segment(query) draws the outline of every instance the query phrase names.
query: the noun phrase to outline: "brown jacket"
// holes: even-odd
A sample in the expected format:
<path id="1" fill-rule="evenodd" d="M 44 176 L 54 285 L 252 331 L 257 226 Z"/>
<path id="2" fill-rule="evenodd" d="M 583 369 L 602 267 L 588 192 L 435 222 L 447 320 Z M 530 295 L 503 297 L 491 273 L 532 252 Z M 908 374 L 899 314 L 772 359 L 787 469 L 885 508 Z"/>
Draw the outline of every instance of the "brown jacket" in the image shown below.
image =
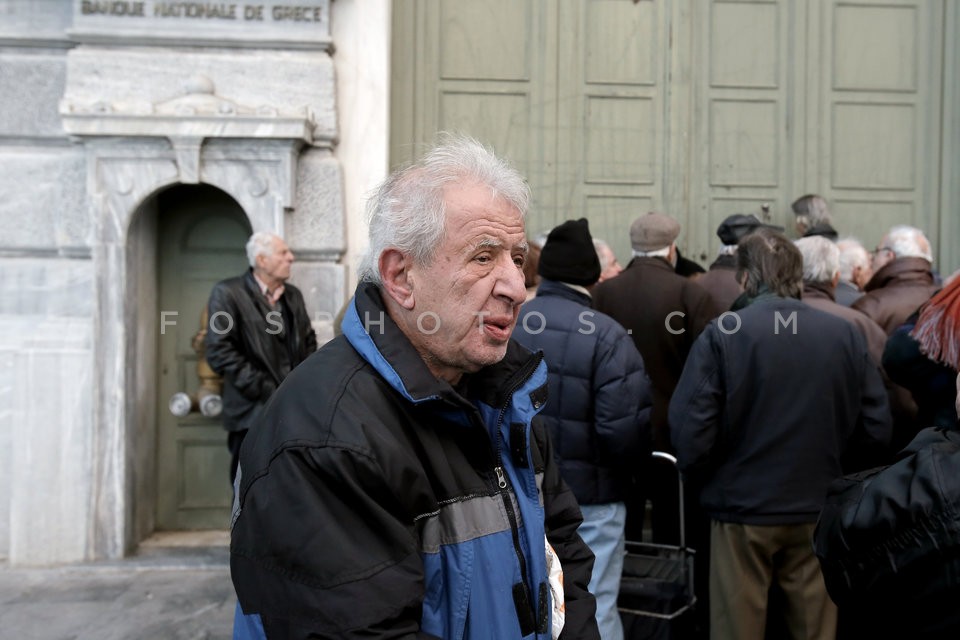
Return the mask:
<path id="1" fill-rule="evenodd" d="M 697 283 L 706 290 L 713 300 L 717 308 L 721 313 L 730 309 L 736 299 L 744 292 L 736 279 L 736 256 L 723 255 L 718 257 L 716 261 L 710 265 L 709 270 L 697 279 Z"/>
<path id="2" fill-rule="evenodd" d="M 866 293 L 852 305 L 852 308 L 865 314 L 882 327 L 888 336 L 925 302 L 930 298 L 937 289 L 935 285 L 930 263 L 923 258 L 896 258 L 876 272 L 865 288 Z"/>
<path id="3" fill-rule="evenodd" d="M 868 351 L 875 364 L 880 367 L 887 337 L 883 329 L 875 322 L 863 313 L 836 303 L 833 288 L 828 285 L 815 284 L 804 282 L 802 297 L 803 302 L 812 307 L 842 318 L 855 325 L 864 336 L 866 340 Z"/>
<path id="4" fill-rule="evenodd" d="M 696 283 L 676 274 L 667 261 L 661 258 L 638 257 L 632 260 L 625 270 L 615 278 L 597 285 L 593 292 L 594 308 L 611 316 L 627 329 L 642 356 L 653 387 L 653 406 L 651 419 L 655 447 L 670 450 L 667 414 L 670 399 L 676 386 L 692 344 L 710 320 L 721 313 L 705 290 Z"/>

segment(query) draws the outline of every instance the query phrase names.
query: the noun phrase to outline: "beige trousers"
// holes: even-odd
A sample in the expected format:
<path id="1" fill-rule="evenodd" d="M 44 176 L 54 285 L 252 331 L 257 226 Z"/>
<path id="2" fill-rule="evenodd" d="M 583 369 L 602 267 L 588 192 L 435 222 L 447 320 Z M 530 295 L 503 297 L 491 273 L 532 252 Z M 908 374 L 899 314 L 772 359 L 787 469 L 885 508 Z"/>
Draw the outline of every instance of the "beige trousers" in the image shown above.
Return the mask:
<path id="1" fill-rule="evenodd" d="M 834 640 L 836 633 L 837 610 L 827 593 L 817 559 L 813 551 L 812 540 L 815 524 L 769 526 L 749 525 L 711 521 L 710 573 L 709 577 L 711 640 L 764 640 L 768 592 L 772 583 L 777 582 L 784 594 L 785 626 L 794 640 Z"/>

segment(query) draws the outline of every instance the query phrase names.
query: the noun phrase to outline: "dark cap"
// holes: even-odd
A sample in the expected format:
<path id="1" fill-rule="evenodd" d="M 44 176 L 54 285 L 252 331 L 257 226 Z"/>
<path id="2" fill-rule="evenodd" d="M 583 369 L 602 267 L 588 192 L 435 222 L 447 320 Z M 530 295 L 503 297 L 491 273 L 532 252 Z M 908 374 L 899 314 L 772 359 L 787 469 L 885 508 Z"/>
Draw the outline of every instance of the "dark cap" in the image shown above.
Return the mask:
<path id="1" fill-rule="evenodd" d="M 632 248 L 636 251 L 645 252 L 656 251 L 670 246 L 676 239 L 680 232 L 680 226 L 678 222 L 669 216 L 656 212 L 651 212 L 639 217 L 630 225 L 630 237 Z"/>
<path id="2" fill-rule="evenodd" d="M 764 223 L 758 219 L 753 215 L 735 214 L 726 218 L 719 226 L 716 233 L 723 244 L 728 245 L 737 245 L 742 238 L 760 228 L 770 228 L 782 233 L 783 227 Z"/>
<path id="3" fill-rule="evenodd" d="M 554 228 L 549 234 L 546 242 L 541 250 L 538 267 L 539 274 L 544 278 L 556 281 L 585 286 L 593 285 L 599 280 L 601 269 L 599 259 L 590 233 L 587 219 L 582 218 L 578 220 L 569 220 Z"/>

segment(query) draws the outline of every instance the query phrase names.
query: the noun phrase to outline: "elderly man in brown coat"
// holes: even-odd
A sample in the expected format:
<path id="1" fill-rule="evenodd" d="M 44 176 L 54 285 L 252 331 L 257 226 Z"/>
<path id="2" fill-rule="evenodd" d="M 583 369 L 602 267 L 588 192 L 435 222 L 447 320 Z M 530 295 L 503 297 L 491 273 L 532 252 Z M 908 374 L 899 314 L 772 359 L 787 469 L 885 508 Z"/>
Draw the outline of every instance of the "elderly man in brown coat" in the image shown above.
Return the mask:
<path id="1" fill-rule="evenodd" d="M 627 329 L 642 356 L 652 384 L 653 396 L 651 423 L 655 449 L 671 451 L 667 413 L 669 403 L 692 345 L 709 321 L 720 313 L 705 290 L 696 283 L 674 272 L 677 251 L 675 242 L 680 232 L 679 222 L 663 214 L 651 212 L 636 219 L 629 230 L 634 257 L 620 275 L 597 285 L 593 293 L 594 308 L 611 316 Z M 627 499 L 628 516 L 626 534 L 628 540 L 639 540 L 643 526 L 645 493 L 652 503 L 653 541 L 676 544 L 679 540 L 679 511 L 675 470 L 651 464 L 647 477 L 638 478 L 634 494 Z M 698 526 L 696 500 L 688 500 L 687 540 L 698 537 Z"/>
<path id="2" fill-rule="evenodd" d="M 716 234 L 722 243 L 717 258 L 710 266 L 708 271 L 697 279 L 697 283 L 711 295 L 718 309 L 722 312 L 730 309 L 736 299 L 744 292 L 736 277 L 736 252 L 739 241 L 744 237 L 760 228 L 768 228 L 783 231 L 782 227 L 765 224 L 753 215 L 735 214 L 724 219 L 717 229 Z"/>
<path id="3" fill-rule="evenodd" d="M 840 251 L 837 245 L 823 236 L 810 236 L 794 241 L 803 258 L 803 284 L 802 301 L 812 307 L 842 318 L 855 325 L 864 336 L 870 356 L 876 365 L 880 365 L 887 337 L 882 328 L 864 314 L 837 303 L 835 296 L 840 275 Z"/>
<path id="4" fill-rule="evenodd" d="M 873 276 L 865 288 L 866 293 L 853 304 L 853 308 L 867 315 L 883 328 L 888 336 L 937 291 L 932 272 L 932 255 L 929 241 L 920 229 L 903 224 L 891 228 L 878 245 L 873 261 Z"/>

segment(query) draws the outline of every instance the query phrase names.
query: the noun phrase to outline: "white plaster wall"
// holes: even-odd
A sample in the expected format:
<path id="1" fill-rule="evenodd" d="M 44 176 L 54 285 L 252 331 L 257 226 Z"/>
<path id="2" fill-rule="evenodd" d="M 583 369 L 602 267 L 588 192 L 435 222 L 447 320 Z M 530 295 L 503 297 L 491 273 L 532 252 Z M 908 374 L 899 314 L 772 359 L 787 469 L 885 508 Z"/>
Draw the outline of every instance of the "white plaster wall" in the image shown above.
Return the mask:
<path id="1" fill-rule="evenodd" d="M 347 233 L 347 251 L 342 262 L 347 268 L 347 296 L 351 295 L 356 284 L 356 266 L 367 245 L 367 225 L 364 211 L 367 195 L 387 175 L 389 167 L 390 59 L 391 37 L 391 4 L 389 0 L 336 0 L 332 5 L 332 30 L 336 51 L 334 55 L 340 140 L 335 152 L 344 170 L 344 193 Z"/>

